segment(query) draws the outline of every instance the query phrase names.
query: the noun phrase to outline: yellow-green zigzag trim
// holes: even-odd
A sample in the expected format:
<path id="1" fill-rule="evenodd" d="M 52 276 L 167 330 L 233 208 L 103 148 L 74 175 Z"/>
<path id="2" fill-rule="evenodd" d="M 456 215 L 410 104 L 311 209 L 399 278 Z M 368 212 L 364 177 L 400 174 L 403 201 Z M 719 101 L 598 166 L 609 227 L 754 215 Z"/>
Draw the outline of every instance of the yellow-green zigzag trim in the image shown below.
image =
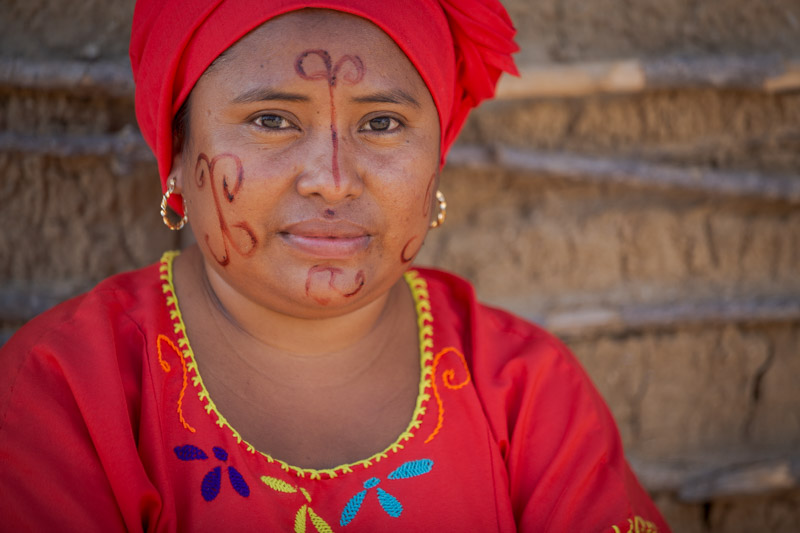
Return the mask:
<path id="1" fill-rule="evenodd" d="M 431 378 L 433 355 L 433 321 L 427 284 L 416 270 L 409 270 L 403 275 L 412 293 L 417 315 L 420 351 L 420 376 L 419 391 L 414 412 L 411 421 L 406 429 L 395 442 L 382 451 L 366 459 L 354 463 L 341 465 L 331 469 L 306 469 L 293 466 L 258 450 L 242 438 L 236 429 L 232 427 L 217 409 L 206 388 L 198 371 L 194 354 L 186 334 L 186 329 L 177 299 L 173 281 L 173 261 L 181 252 L 169 250 L 162 255 L 160 269 L 160 278 L 163 282 L 162 288 L 173 324 L 174 333 L 178 336 L 178 345 L 182 350 L 183 356 L 187 361 L 187 370 L 191 376 L 191 381 L 206 412 L 215 417 L 215 422 L 219 427 L 228 429 L 236 440 L 251 453 L 261 455 L 271 463 L 278 463 L 283 470 L 294 474 L 302 478 L 308 477 L 312 479 L 334 478 L 350 472 L 359 467 L 367 468 L 387 457 L 391 453 L 396 453 L 404 447 L 403 443 L 415 436 L 415 432 L 421 426 L 427 403 L 430 399 Z"/>

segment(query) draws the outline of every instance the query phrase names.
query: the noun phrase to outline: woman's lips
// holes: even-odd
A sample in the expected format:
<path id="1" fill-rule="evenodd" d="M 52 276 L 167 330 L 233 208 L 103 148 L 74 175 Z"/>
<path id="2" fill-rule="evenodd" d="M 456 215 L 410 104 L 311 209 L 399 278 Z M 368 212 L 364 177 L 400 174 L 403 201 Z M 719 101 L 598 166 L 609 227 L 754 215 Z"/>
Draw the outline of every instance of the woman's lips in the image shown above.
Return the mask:
<path id="1" fill-rule="evenodd" d="M 350 257 L 366 249 L 372 236 L 361 226 L 345 221 L 321 221 L 316 219 L 299 222 L 286 227 L 278 233 L 285 243 L 297 250 L 308 255 L 321 258 L 345 258 Z"/>

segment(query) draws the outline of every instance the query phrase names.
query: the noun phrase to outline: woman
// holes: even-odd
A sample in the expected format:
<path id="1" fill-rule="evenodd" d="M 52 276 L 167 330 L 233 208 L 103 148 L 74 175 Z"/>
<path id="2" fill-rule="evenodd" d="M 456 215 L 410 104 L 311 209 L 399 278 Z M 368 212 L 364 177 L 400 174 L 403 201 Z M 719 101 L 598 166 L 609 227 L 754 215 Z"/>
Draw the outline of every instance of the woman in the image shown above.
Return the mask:
<path id="1" fill-rule="evenodd" d="M 558 341 L 525 321 L 476 303 L 469 284 L 444 272 L 408 268 L 430 228 L 442 222 L 446 205 L 437 189 L 440 166 L 469 109 L 491 94 L 501 70 L 513 71 L 513 27 L 496 1 L 394 3 L 390 8 L 372 0 L 300 2 L 142 0 L 137 5 L 130 53 L 137 85 L 137 113 L 143 133 L 156 154 L 165 191 L 162 209 L 167 224 L 177 229 L 190 219 L 198 244 L 181 254 L 167 253 L 159 265 L 117 276 L 32 322 L 3 348 L 1 440 L 4 523 L 36 530 L 219 530 L 223 528 L 311 531 L 667 531 L 666 526 L 626 465 L 613 421 L 579 365 Z M 182 218 L 169 218 L 168 202 Z"/>

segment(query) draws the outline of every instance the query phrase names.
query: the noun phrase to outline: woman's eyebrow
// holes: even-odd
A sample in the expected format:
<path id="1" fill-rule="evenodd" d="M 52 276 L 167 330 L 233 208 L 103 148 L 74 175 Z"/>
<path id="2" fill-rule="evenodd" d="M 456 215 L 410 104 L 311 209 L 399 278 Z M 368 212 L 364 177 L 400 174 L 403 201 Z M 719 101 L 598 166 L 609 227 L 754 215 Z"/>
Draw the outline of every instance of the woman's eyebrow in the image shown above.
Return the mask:
<path id="1" fill-rule="evenodd" d="M 280 101 L 303 102 L 309 102 L 310 98 L 306 95 L 281 91 L 268 87 L 259 87 L 247 91 L 237 96 L 233 99 L 233 104 L 240 104 L 279 100 Z"/>
<path id="2" fill-rule="evenodd" d="M 379 91 L 365 95 L 353 97 L 352 101 L 356 103 L 383 103 L 406 104 L 419 108 L 421 107 L 420 103 L 412 96 L 401 89 L 393 89 L 386 91 Z"/>

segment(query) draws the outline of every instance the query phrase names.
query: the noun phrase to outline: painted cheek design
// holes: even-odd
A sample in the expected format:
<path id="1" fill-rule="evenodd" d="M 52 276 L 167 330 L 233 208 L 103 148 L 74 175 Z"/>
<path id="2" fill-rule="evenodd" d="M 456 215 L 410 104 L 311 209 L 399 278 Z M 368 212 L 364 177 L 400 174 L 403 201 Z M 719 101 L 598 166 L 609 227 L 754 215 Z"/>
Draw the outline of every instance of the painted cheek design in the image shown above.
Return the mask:
<path id="1" fill-rule="evenodd" d="M 430 212 L 432 197 L 432 187 L 436 176 L 435 172 L 431 177 L 429 181 L 427 186 L 423 204 L 423 217 L 427 218 Z"/>
<path id="2" fill-rule="evenodd" d="M 346 298 L 350 297 L 358 293 L 364 285 L 365 279 L 363 270 L 359 270 L 356 274 L 352 283 L 345 286 L 340 286 L 340 275 L 344 273 L 341 268 L 319 265 L 315 265 L 309 269 L 305 286 L 306 294 L 322 305 L 327 305 L 331 299 L 315 293 L 319 292 L 315 287 L 314 279 L 319 276 L 328 277 L 327 286 L 329 288 Z"/>
<path id="3" fill-rule="evenodd" d="M 257 239 L 250 225 L 245 221 L 237 222 L 229 225 L 223 213 L 223 200 L 230 204 L 234 202 L 239 194 L 244 182 L 243 168 L 240 159 L 232 154 L 219 154 L 210 160 L 206 154 L 202 153 L 198 156 L 195 172 L 195 179 L 198 189 L 204 188 L 207 176 L 209 182 L 218 218 L 221 235 L 221 246 L 224 250 L 221 255 L 214 251 L 209 234 L 205 234 L 205 242 L 217 262 L 222 266 L 226 266 L 230 261 L 228 244 L 242 256 L 246 257 L 253 254 L 258 243 Z M 238 230 L 239 239 L 234 238 L 231 227 Z M 217 177 L 221 178 L 221 187 L 217 187 Z"/>
<path id="4" fill-rule="evenodd" d="M 400 258 L 402 263 L 407 263 L 413 260 L 422 247 L 422 243 L 416 247 L 416 251 L 412 253 L 407 255 L 408 249 L 413 242 L 418 239 L 418 236 L 414 236 L 405 244 L 401 252 Z"/>
<path id="5" fill-rule="evenodd" d="M 409 248 L 413 242 L 419 238 L 418 236 L 413 236 L 404 246 L 400 254 L 401 263 L 407 263 L 413 260 L 420 250 L 424 241 L 420 242 L 413 253 L 409 253 Z M 427 185 L 423 203 L 423 218 L 427 219 L 430 213 L 432 194 L 432 188 L 437 173 L 433 173 L 430 178 Z"/>
<path id="6" fill-rule="evenodd" d="M 355 85 L 363 79 L 365 72 L 365 67 L 360 57 L 351 55 L 344 55 L 334 65 L 330 55 L 327 51 L 319 49 L 313 49 L 302 52 L 295 60 L 295 70 L 300 77 L 308 81 L 324 80 L 328 83 L 331 113 L 331 135 L 333 151 L 332 160 L 332 171 L 336 188 L 338 191 L 340 180 L 338 161 L 338 134 L 336 126 L 336 113 L 334 101 L 334 90 L 339 80 L 338 76 L 343 67 L 349 63 L 352 68 L 346 70 L 341 76 L 341 80 L 350 85 Z M 318 56 L 322 61 L 324 66 L 323 70 L 316 70 L 309 73 L 304 65 L 308 57 L 313 55 Z"/>

